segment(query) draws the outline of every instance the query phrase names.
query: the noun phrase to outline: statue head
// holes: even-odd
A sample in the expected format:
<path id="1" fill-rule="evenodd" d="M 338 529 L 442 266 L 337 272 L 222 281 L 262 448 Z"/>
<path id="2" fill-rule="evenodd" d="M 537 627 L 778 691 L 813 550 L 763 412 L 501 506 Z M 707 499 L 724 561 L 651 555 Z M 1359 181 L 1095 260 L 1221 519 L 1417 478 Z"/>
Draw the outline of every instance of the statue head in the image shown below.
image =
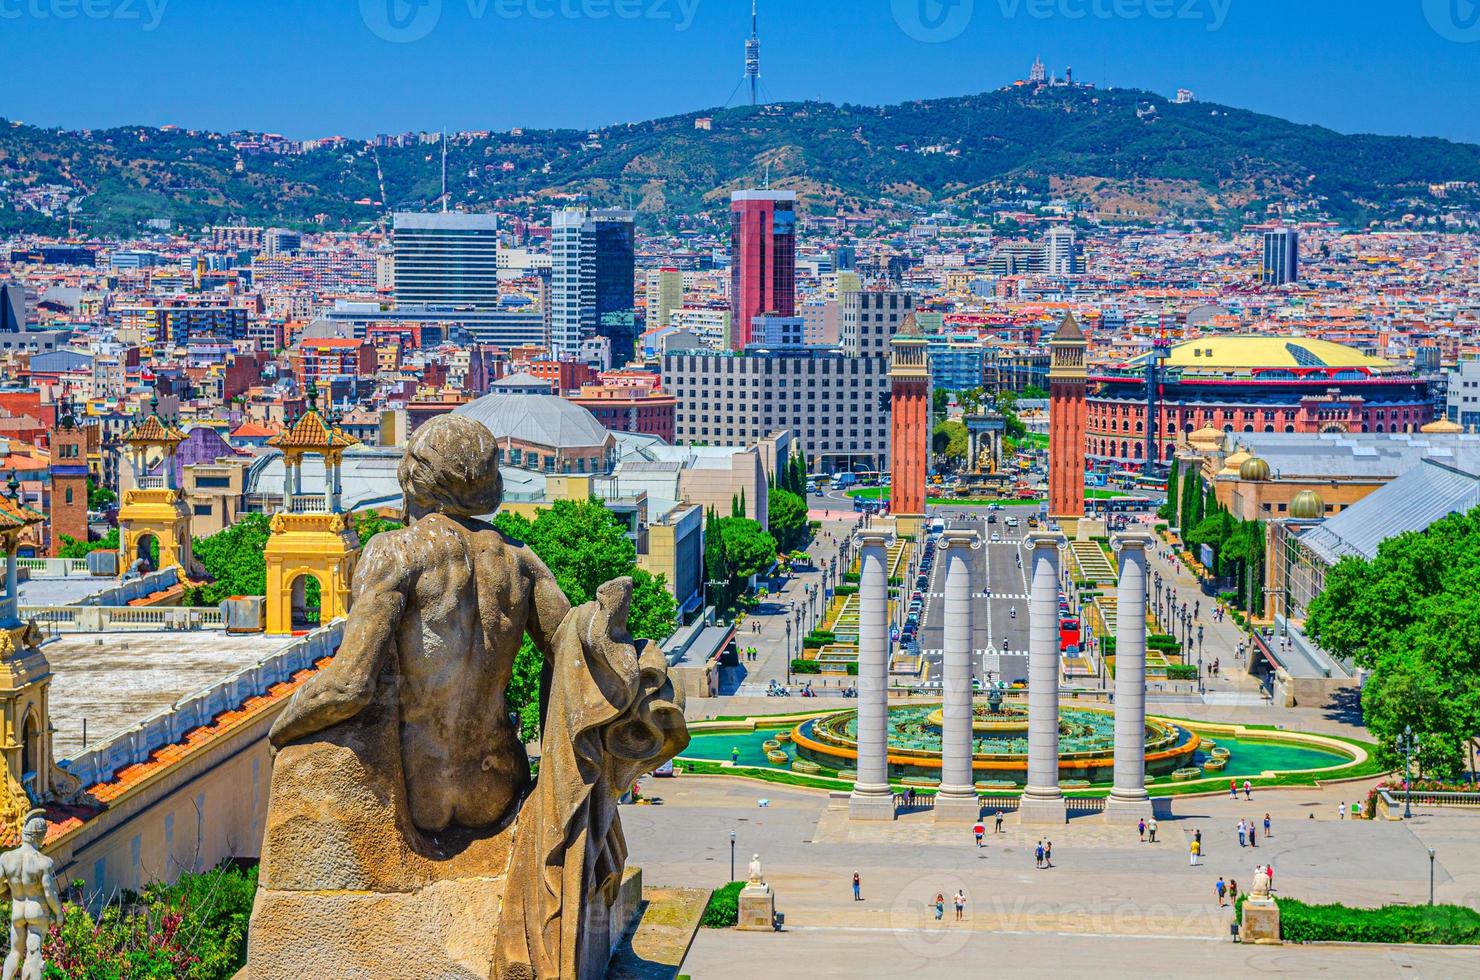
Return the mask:
<path id="1" fill-rule="evenodd" d="M 398 468 L 398 477 L 403 493 L 405 516 L 409 522 L 435 512 L 457 517 L 474 517 L 493 513 L 501 503 L 503 487 L 498 465 L 499 448 L 491 432 L 481 423 L 465 416 L 446 414 L 434 418 L 418 428 L 411 438 Z"/>
<path id="2" fill-rule="evenodd" d="M 41 847 L 44 842 L 49 827 L 45 814 L 45 810 L 35 809 L 27 813 L 23 821 L 22 836 L 23 842 L 37 848 Z"/>

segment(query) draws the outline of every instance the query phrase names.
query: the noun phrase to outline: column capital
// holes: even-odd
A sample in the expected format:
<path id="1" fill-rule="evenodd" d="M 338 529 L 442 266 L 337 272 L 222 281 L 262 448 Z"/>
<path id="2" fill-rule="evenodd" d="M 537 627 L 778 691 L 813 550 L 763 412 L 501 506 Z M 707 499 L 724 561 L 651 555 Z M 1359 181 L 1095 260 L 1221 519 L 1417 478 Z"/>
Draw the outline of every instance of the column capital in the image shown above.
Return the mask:
<path id="1" fill-rule="evenodd" d="M 977 532 L 967 529 L 952 529 L 944 532 L 937 545 L 938 550 L 945 551 L 951 549 L 975 549 L 980 547 L 980 540 Z"/>
<path id="2" fill-rule="evenodd" d="M 865 529 L 856 533 L 854 539 L 857 547 L 887 547 L 891 541 L 892 535 L 885 530 Z"/>
<path id="3" fill-rule="evenodd" d="M 1045 549 L 1049 548 L 1056 549 L 1061 549 L 1067 546 L 1067 540 L 1062 532 L 1043 529 L 1031 531 L 1025 540 L 1030 550 Z"/>
<path id="4" fill-rule="evenodd" d="M 1111 538 L 1111 549 L 1118 553 L 1126 549 L 1143 551 L 1151 547 L 1154 542 L 1153 536 L 1148 532 L 1141 530 L 1118 533 Z"/>

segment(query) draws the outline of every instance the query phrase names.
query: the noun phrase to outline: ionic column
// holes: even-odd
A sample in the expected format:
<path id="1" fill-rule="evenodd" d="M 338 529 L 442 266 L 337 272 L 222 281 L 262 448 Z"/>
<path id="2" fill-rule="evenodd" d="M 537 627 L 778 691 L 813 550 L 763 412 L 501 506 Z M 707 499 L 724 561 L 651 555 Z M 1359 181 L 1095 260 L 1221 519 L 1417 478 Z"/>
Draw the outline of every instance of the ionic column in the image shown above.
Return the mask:
<path id="1" fill-rule="evenodd" d="M 1114 694 L 1114 778 L 1106 812 L 1107 821 L 1128 820 L 1151 816 L 1152 809 L 1145 785 L 1145 742 L 1146 728 L 1145 695 L 1147 551 L 1153 540 L 1145 531 L 1132 531 L 1115 536 L 1112 546 L 1119 556 L 1120 566 L 1117 593 L 1116 664 Z"/>
<path id="2" fill-rule="evenodd" d="M 1040 530 L 1031 533 L 1027 539 L 1031 565 L 1029 616 L 1029 714 L 1027 779 L 1019 812 L 1021 821 L 1027 823 L 1061 824 L 1067 820 L 1066 806 L 1059 783 L 1059 735 L 1058 690 L 1060 670 L 1058 618 L 1059 574 L 1059 550 L 1067 544 L 1063 533 Z"/>
<path id="3" fill-rule="evenodd" d="M 937 551 L 943 554 L 946 565 L 944 619 L 942 758 L 942 774 L 934 811 L 935 820 L 975 820 L 981 815 L 973 775 L 972 688 L 973 586 L 972 551 L 979 546 L 977 534 L 969 530 L 949 530 L 942 536 Z"/>
<path id="4" fill-rule="evenodd" d="M 887 550 L 888 536 L 882 531 L 867 529 L 857 535 L 860 558 L 857 747 L 857 775 L 849 806 L 851 819 L 893 820 L 895 815 L 892 791 L 888 779 L 887 752 L 888 667 L 889 643 Z"/>

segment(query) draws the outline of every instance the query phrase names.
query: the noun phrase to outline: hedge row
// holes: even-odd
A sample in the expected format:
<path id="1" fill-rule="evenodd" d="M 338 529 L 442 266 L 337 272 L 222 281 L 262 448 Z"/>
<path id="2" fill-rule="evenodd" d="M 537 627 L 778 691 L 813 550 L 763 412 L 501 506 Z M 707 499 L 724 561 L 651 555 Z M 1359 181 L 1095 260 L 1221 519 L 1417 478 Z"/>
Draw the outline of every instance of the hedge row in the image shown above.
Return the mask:
<path id="1" fill-rule="evenodd" d="M 700 923 L 707 928 L 729 928 L 738 925 L 738 895 L 745 886 L 746 882 L 731 882 L 712 892 Z"/>
<path id="2" fill-rule="evenodd" d="M 1170 680 L 1193 680 L 1197 678 L 1199 673 L 1196 665 L 1182 664 L 1171 664 L 1167 666 L 1167 678 Z"/>
<path id="3" fill-rule="evenodd" d="M 1409 944 L 1480 945 L 1480 913 L 1467 907 L 1452 905 L 1391 905 L 1373 909 L 1348 907 L 1340 904 L 1312 905 L 1292 899 L 1279 898 L 1281 937 L 1288 942 L 1344 942 Z"/>

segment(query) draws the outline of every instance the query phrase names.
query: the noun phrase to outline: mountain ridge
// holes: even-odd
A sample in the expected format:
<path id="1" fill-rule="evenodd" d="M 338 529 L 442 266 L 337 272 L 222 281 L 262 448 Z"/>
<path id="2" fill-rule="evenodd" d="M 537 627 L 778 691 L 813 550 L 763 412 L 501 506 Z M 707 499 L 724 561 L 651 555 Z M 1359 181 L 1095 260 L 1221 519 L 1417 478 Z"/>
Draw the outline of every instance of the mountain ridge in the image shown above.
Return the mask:
<path id="1" fill-rule="evenodd" d="M 1480 183 L 1480 146 L 1440 138 L 1351 134 L 1212 103 L 1180 103 L 1140 90 L 1021 87 L 882 106 L 805 102 L 701 110 L 589 130 L 522 130 L 448 139 L 449 187 L 455 207 L 532 212 L 572 198 L 607 207 L 632 203 L 652 222 L 721 209 L 729 189 L 762 183 L 797 189 L 805 210 L 905 213 L 917 207 L 1002 208 L 1017 200 L 1064 197 L 1108 222 L 1188 218 L 1229 225 L 1262 218 L 1274 202 L 1297 214 L 1356 224 L 1434 208 L 1430 183 Z M 40 128 L 7 121 L 0 124 L 0 232 L 60 230 L 68 223 L 92 233 L 125 233 L 161 216 L 189 228 L 232 221 L 340 229 L 365 227 L 392 210 L 430 208 L 440 200 L 441 152 L 437 144 L 379 148 L 358 141 L 296 155 L 249 151 L 263 135 L 131 126 L 91 131 Z"/>

